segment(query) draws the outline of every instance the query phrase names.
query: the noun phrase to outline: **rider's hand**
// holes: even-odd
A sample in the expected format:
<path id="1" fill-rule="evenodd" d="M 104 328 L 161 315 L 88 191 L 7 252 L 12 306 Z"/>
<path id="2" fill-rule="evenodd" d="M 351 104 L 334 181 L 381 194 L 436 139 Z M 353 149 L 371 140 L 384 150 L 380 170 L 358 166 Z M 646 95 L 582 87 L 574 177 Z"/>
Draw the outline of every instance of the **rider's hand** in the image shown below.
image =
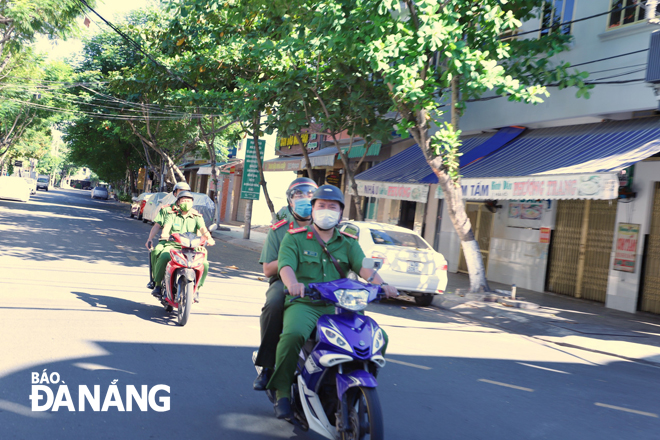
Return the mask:
<path id="1" fill-rule="evenodd" d="M 388 298 L 396 297 L 399 295 L 397 289 L 393 286 L 389 285 L 385 285 L 381 287 Z"/>
<path id="2" fill-rule="evenodd" d="M 148 250 L 152 251 L 153 249 L 153 243 L 151 239 L 150 239 L 146 242 L 145 246 L 146 246 Z"/>
<path id="3" fill-rule="evenodd" d="M 213 238 L 208 238 L 207 241 L 207 246 L 211 246 L 215 245 L 216 242 L 215 241 Z"/>
<path id="4" fill-rule="evenodd" d="M 302 283 L 296 283 L 289 287 L 289 295 L 296 296 L 304 297 L 305 285 Z"/>

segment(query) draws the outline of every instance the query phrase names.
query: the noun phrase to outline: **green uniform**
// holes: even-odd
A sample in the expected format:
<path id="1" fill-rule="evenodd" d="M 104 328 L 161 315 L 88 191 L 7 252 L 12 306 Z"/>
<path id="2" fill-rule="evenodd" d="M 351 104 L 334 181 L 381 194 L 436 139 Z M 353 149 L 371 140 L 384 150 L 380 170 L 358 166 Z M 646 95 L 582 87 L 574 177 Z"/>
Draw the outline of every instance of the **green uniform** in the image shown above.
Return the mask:
<path id="1" fill-rule="evenodd" d="M 201 229 L 205 227 L 203 216 L 194 209 L 184 214 L 177 206 L 172 211 L 172 212 L 166 215 L 163 225 L 164 232 L 170 234 L 191 232 L 196 233 Z M 162 282 L 165 274 L 166 267 L 171 258 L 169 250 L 173 248 L 180 248 L 180 245 L 174 242 L 166 241 L 162 240 L 163 244 L 163 248 L 156 262 L 154 269 L 154 280 L 157 286 Z M 208 270 L 208 262 L 205 258 L 204 265 L 204 272 L 199 287 L 203 286 Z M 206 253 L 206 249 L 202 248 L 199 251 Z"/>
<path id="2" fill-rule="evenodd" d="M 170 205 L 162 207 L 154 220 L 154 224 L 159 224 L 162 228 L 164 223 L 166 216 L 172 213 L 179 208 L 175 204 Z M 151 252 L 151 269 L 155 272 L 156 263 L 158 260 L 159 255 L 160 255 L 164 248 L 165 240 L 159 240 L 159 242 L 154 248 Z"/>
<path id="3" fill-rule="evenodd" d="M 277 348 L 275 371 L 268 384 L 268 388 L 277 390 L 277 398 L 290 397 L 290 389 L 293 381 L 298 355 L 306 339 L 310 337 L 320 316 L 334 313 L 334 305 L 324 305 L 313 303 L 306 297 L 290 302 L 291 296 L 286 296 L 283 329 Z M 336 268 L 314 236 L 312 231 L 313 225 L 303 228 L 291 229 L 289 234 L 284 238 L 280 247 L 278 259 L 278 274 L 286 265 L 292 268 L 299 282 L 308 286 L 309 283 L 331 281 L 342 278 Z M 326 244 L 329 251 L 336 259 L 346 275 L 351 269 L 358 274 L 362 268 L 362 262 L 365 256 L 357 240 L 353 236 L 334 230 L 333 236 Z"/>
<path id="4" fill-rule="evenodd" d="M 255 364 L 267 368 L 275 368 L 276 350 L 283 324 L 284 302 L 285 298 L 284 285 L 277 275 L 270 278 L 270 285 L 266 293 L 266 301 L 262 309 L 260 317 L 261 342 Z M 268 263 L 278 260 L 278 255 L 282 241 L 291 229 L 300 228 L 292 214 L 287 210 L 288 216 L 270 227 L 259 262 L 261 264 Z"/>

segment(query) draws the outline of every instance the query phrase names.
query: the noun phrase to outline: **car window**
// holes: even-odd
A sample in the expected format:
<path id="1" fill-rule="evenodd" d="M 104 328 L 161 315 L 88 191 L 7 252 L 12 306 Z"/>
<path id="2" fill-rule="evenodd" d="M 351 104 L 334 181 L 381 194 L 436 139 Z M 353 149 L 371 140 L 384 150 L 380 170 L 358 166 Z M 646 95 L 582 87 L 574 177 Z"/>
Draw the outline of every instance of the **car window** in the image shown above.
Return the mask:
<path id="1" fill-rule="evenodd" d="M 344 227 L 343 232 L 356 236 L 359 236 L 359 230 L 356 226 L 351 224 L 348 224 Z"/>
<path id="2" fill-rule="evenodd" d="M 389 231 L 370 229 L 372 239 L 375 244 L 380 245 L 389 245 L 407 247 L 425 249 L 430 249 L 427 243 L 420 237 L 413 233 L 408 233 L 396 231 Z"/>
<path id="3" fill-rule="evenodd" d="M 48 182 L 48 179 L 44 178 L 39 178 L 37 181 L 41 183 L 45 183 Z"/>

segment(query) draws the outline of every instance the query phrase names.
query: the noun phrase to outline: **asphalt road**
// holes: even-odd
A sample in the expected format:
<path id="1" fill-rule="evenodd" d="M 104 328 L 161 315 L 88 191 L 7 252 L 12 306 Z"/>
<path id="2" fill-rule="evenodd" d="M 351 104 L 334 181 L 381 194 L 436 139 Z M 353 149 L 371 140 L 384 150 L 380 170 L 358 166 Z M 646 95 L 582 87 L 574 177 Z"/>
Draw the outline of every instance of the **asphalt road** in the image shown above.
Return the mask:
<path id="1" fill-rule="evenodd" d="M 250 356 L 259 341 L 259 315 L 267 285 L 259 279 L 258 253 L 218 242 L 210 251 L 211 273 L 186 327 L 178 327 L 144 286 L 148 282 L 146 240 L 150 226 L 129 218 L 127 205 L 90 199 L 89 191 L 57 190 L 37 193 L 28 204 L 0 200 L 0 439 L 320 439 L 273 417 L 272 408 L 264 395 L 250 389 L 255 375 Z M 563 348 L 502 331 L 435 308 L 420 308 L 402 300 L 372 306 L 369 313 L 386 329 L 390 337 L 388 364 L 378 376 L 387 439 L 658 439 L 660 430 L 660 369 L 593 353 Z M 68 408 L 66 394 L 53 398 L 61 404 L 57 411 L 32 411 L 30 397 L 34 377 L 42 378 L 44 371 L 60 384 L 49 386 L 56 395 L 63 382 L 71 394 L 72 408 Z M 142 410 L 134 404 L 131 411 L 118 411 L 113 382 L 119 391 L 119 401 L 125 404 L 125 385 L 155 391 L 153 405 Z M 107 411 L 79 410 L 79 386 L 100 387 L 100 404 L 108 403 Z M 169 411 L 158 412 L 168 394 L 157 389 L 157 385 L 169 386 Z"/>

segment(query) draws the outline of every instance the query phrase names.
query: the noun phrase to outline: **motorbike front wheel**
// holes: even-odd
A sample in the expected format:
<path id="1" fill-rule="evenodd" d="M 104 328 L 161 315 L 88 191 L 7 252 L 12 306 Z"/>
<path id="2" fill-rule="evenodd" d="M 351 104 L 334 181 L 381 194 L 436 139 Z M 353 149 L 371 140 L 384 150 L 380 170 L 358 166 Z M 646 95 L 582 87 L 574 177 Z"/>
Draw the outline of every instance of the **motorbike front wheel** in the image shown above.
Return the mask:
<path id="1" fill-rule="evenodd" d="M 194 287 L 194 282 L 189 282 L 182 276 L 178 278 L 177 287 L 179 297 L 178 310 L 178 323 L 180 326 L 184 326 L 188 320 L 192 303 L 192 299 Z"/>
<path id="2" fill-rule="evenodd" d="M 349 411 L 349 429 L 341 433 L 341 440 L 384 440 L 384 430 L 382 412 L 380 403 L 376 389 L 374 388 L 355 387 L 348 390 Z"/>

